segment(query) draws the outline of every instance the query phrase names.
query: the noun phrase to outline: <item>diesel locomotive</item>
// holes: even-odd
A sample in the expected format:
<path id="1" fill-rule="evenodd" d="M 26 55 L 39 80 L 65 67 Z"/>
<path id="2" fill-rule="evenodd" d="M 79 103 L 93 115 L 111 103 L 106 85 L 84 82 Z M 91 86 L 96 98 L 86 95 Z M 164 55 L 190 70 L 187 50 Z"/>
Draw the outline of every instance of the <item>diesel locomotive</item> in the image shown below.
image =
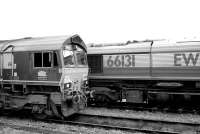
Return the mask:
<path id="1" fill-rule="evenodd" d="M 29 37 L 20 39 L 0 41 L 0 109 L 7 110 L 19 110 L 26 109 L 31 111 L 35 117 L 40 118 L 45 118 L 48 116 L 54 116 L 65 117 L 69 116 L 78 111 L 82 109 L 86 106 L 87 100 L 85 94 L 87 86 L 88 70 L 87 57 L 87 53 L 86 46 L 82 40 L 79 35 L 74 35 L 70 36 L 66 36 L 44 37 L 33 38 Z"/>
<path id="2" fill-rule="evenodd" d="M 160 105 L 170 104 L 171 105 L 175 104 L 182 105 L 190 105 L 199 106 L 200 102 L 200 41 L 180 41 L 156 40 L 149 40 L 139 41 L 133 40 L 135 41 L 129 41 L 125 43 L 95 44 L 88 44 L 88 64 L 90 68 L 89 75 L 89 86 L 93 93 L 93 98 L 95 102 L 101 102 L 101 104 L 112 102 L 124 102 L 134 104 L 152 104 L 157 103 Z"/>

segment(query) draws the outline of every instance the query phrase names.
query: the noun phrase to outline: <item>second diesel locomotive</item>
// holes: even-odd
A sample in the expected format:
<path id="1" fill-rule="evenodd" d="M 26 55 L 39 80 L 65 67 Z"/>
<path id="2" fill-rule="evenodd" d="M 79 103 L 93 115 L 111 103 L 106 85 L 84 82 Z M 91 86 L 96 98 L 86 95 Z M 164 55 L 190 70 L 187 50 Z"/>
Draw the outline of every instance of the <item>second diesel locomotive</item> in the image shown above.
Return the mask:
<path id="1" fill-rule="evenodd" d="M 102 44 L 90 44 L 88 48 L 88 63 L 90 68 L 89 79 L 89 88 L 94 91 L 94 101 L 103 103 L 110 102 L 120 102 L 141 103 L 145 104 L 150 103 L 169 104 L 189 104 L 199 105 L 200 89 L 200 41 L 187 41 L 171 42 L 164 40 L 147 40 L 143 41 L 135 41 L 124 43 Z"/>
<path id="2" fill-rule="evenodd" d="M 16 109 L 14 110 L 28 109 L 32 112 L 35 117 L 40 118 L 44 118 L 48 116 L 53 116 L 66 117 L 84 108 L 86 104 L 85 90 L 87 87 L 87 77 L 88 73 L 87 56 L 86 46 L 82 40 L 77 34 L 72 36 L 60 36 L 50 37 L 28 38 L 19 39 L 13 40 L 1 41 L 0 44 L 0 87 L 0 108 L 3 109 Z"/>

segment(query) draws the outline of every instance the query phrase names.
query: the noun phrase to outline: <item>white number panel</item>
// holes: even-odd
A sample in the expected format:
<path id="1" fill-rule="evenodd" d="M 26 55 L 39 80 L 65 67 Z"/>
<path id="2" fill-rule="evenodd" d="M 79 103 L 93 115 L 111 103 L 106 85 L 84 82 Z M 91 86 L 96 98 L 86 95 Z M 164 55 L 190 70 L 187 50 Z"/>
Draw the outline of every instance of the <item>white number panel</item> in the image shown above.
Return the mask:
<path id="1" fill-rule="evenodd" d="M 149 65 L 149 55 L 147 54 L 136 54 L 138 55 L 130 54 L 122 54 L 120 55 L 103 55 L 103 64 L 105 68 L 125 68 L 142 67 L 148 67 Z"/>

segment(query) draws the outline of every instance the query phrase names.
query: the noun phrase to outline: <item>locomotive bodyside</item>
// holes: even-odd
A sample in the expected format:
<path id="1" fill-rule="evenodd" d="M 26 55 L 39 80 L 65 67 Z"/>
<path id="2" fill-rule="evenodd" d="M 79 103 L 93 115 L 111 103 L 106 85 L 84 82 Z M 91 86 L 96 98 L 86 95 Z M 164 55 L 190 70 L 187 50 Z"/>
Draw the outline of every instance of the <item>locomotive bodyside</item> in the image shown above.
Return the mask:
<path id="1" fill-rule="evenodd" d="M 76 112 L 84 107 L 86 102 L 85 98 L 84 91 L 86 87 L 88 70 L 86 54 L 86 47 L 83 41 L 77 34 L 73 36 L 43 37 L 41 38 L 27 38 L 7 41 L 0 44 L 1 52 L 0 56 L 1 84 L 0 101 L 0 105 L 2 109 L 29 109 L 38 117 L 44 117 L 47 115 L 68 116 Z M 73 63 L 68 65 L 65 63 L 73 61 Z M 82 62 L 80 63 L 80 59 Z"/>
<path id="2" fill-rule="evenodd" d="M 199 73 L 200 65 L 199 53 L 200 51 L 200 42 L 194 42 L 190 41 L 192 42 L 180 42 L 172 44 L 173 45 L 167 44 L 169 45 L 163 44 L 157 44 L 153 45 L 152 50 L 152 59 L 153 63 L 152 64 L 153 68 L 152 69 L 152 73 L 153 77 L 161 77 L 165 78 L 165 77 L 172 80 L 174 79 L 192 81 L 198 81 L 200 77 L 200 71 Z"/>
<path id="3" fill-rule="evenodd" d="M 200 65 L 200 60 L 199 56 L 200 48 L 200 42 L 196 42 L 191 41 L 187 42 L 175 42 L 171 43 L 162 41 L 143 41 L 141 42 L 123 43 L 115 45 L 113 44 L 106 44 L 103 46 L 99 45 L 95 46 L 94 45 L 88 48 L 88 62 L 91 69 L 89 76 L 90 84 L 91 89 L 94 90 L 94 95 L 97 101 L 122 101 L 138 103 L 148 103 L 152 101 L 163 102 L 167 102 L 179 97 L 178 101 L 186 100 L 190 101 L 195 98 L 199 95 L 200 81 L 200 71 L 199 73 Z"/>

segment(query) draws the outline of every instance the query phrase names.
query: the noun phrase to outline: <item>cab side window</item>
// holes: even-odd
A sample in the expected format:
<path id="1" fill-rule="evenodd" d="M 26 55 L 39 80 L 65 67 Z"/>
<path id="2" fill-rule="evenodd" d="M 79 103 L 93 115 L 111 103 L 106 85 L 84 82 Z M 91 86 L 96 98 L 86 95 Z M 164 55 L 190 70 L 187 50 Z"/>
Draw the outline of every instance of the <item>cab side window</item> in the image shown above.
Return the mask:
<path id="1" fill-rule="evenodd" d="M 53 63 L 54 67 L 57 67 L 58 65 L 58 61 L 56 52 L 53 52 Z"/>
<path id="2" fill-rule="evenodd" d="M 42 68 L 40 67 L 46 68 L 51 67 L 55 66 L 54 67 L 58 66 L 57 56 L 55 52 L 37 52 L 35 53 L 34 54 L 34 59 L 33 57 L 34 61 L 34 66 L 35 68 L 39 67 Z"/>
<path id="3" fill-rule="evenodd" d="M 52 67 L 52 53 L 50 52 L 44 52 L 43 55 L 43 67 Z"/>
<path id="4" fill-rule="evenodd" d="M 34 53 L 34 67 L 42 67 L 42 53 Z"/>

